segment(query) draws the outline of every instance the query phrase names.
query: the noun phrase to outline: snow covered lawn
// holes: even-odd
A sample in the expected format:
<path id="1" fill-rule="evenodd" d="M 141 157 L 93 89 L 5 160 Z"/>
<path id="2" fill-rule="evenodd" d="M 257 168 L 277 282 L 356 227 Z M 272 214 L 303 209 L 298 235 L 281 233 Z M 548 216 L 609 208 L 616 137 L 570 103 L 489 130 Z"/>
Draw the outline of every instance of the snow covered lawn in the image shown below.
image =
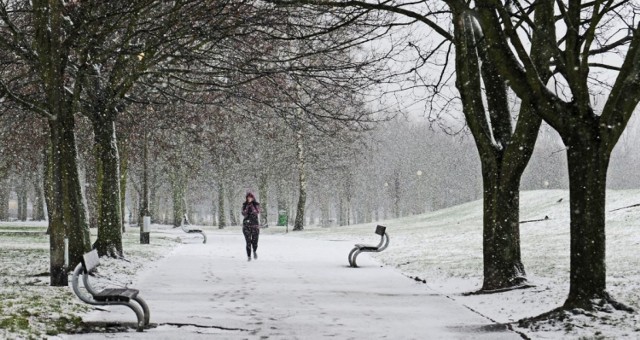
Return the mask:
<path id="1" fill-rule="evenodd" d="M 69 287 L 49 287 L 49 240 L 46 234 L 46 223 L 38 222 L 1 222 L 0 230 L 0 339 L 41 339 L 64 332 L 74 332 L 82 327 L 81 315 L 93 308 L 80 302 Z M 153 245 L 139 246 L 139 234 L 132 229 L 123 236 L 126 256 L 130 262 L 102 259 L 105 271 L 113 274 L 113 279 L 122 284 L 130 283 L 138 271 L 149 262 L 157 260 L 169 252 L 171 248 L 179 244 L 176 236 L 160 234 L 155 237 Z M 92 240 L 95 240 L 95 230 L 92 230 Z"/>
<path id="2" fill-rule="evenodd" d="M 386 252 L 358 257 L 362 268 L 347 268 L 347 254 L 353 243 L 377 243 L 374 224 L 327 228 L 308 227 L 306 231 L 284 234 L 284 227 L 271 227 L 262 231 L 258 261 L 247 263 L 242 251 L 243 240 L 238 226 L 221 230 L 205 228 L 210 240 L 203 246 L 201 238 L 166 226 L 153 226 L 150 245 L 139 245 L 135 228 L 125 234 L 125 251 L 130 262 L 102 259 L 101 274 L 111 275 L 111 281 L 140 289 L 151 307 L 151 320 L 156 326 L 142 334 L 121 328 L 99 328 L 107 321 L 134 322 L 134 313 L 124 307 L 96 308 L 79 303 L 69 288 L 48 287 L 48 277 L 39 275 L 48 271 L 48 238 L 44 234 L 45 224 L 0 223 L 0 339 L 40 339 L 49 335 L 53 338 L 105 338 L 101 333 L 62 335 L 79 331 L 120 331 L 105 335 L 110 338 L 185 339 L 194 337 L 231 339 L 268 337 L 279 339 L 308 338 L 309 334 L 342 338 L 475 338 L 479 335 L 509 337 L 518 334 L 491 326 L 490 320 L 508 324 L 532 339 L 598 339 L 639 338 L 640 314 L 615 311 L 592 314 L 568 314 L 563 322 L 523 328 L 512 322 L 548 311 L 562 304 L 568 293 L 569 245 L 568 191 L 536 191 L 523 193 L 521 199 L 521 220 L 544 220 L 521 224 L 523 262 L 534 288 L 489 295 L 463 295 L 480 288 L 482 269 L 481 234 L 481 201 L 473 202 L 427 214 L 383 222 L 392 240 Z M 640 203 L 640 190 L 608 192 L 607 242 L 608 287 L 612 296 L 640 311 L 640 207 L 612 210 Z M 425 285 L 398 274 L 427 281 Z M 433 315 L 430 306 L 444 312 Z M 385 278 L 373 285 L 378 274 Z M 423 324 L 433 333 L 424 334 Z"/>
<path id="3" fill-rule="evenodd" d="M 389 249 L 373 256 L 385 264 L 397 268 L 407 275 L 426 280 L 429 287 L 499 322 L 506 323 L 541 314 L 561 305 L 568 294 L 569 266 L 569 198 L 567 190 L 523 192 L 521 198 L 521 221 L 543 219 L 548 216 L 548 220 L 521 224 L 521 240 L 523 260 L 528 276 L 535 288 L 497 294 L 466 296 L 462 294 L 480 289 L 482 277 L 482 220 L 481 201 L 472 202 L 427 214 L 381 222 L 386 225 L 391 241 Z M 608 291 L 615 298 L 640 312 L 640 207 L 612 210 L 640 203 L 640 190 L 608 191 L 607 204 L 607 245 Z M 613 311 L 590 316 L 568 314 L 565 322 L 556 325 L 540 324 L 533 329 L 519 329 L 534 339 L 559 338 L 640 338 L 640 314 Z M 356 243 L 378 241 L 374 232 L 375 222 L 371 224 L 329 228 L 310 228 L 299 235 L 316 238 L 350 240 Z"/>

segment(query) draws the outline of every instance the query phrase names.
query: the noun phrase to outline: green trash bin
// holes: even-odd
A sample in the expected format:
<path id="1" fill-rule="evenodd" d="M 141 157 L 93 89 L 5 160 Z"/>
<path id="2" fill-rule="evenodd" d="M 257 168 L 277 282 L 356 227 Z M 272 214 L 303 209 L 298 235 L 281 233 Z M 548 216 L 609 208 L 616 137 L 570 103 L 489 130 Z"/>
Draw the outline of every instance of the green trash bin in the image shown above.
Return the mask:
<path id="1" fill-rule="evenodd" d="M 285 210 L 280 210 L 278 214 L 277 226 L 287 226 L 288 224 L 288 218 L 287 211 Z"/>

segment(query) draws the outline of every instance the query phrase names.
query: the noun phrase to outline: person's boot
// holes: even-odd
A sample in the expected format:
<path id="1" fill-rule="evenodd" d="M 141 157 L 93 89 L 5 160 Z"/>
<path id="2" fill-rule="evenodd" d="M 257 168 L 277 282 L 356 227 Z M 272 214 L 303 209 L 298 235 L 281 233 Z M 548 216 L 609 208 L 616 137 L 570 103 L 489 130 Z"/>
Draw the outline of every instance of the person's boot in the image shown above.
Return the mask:
<path id="1" fill-rule="evenodd" d="M 258 258 L 258 256 L 256 252 L 254 252 L 254 259 L 257 260 Z"/>

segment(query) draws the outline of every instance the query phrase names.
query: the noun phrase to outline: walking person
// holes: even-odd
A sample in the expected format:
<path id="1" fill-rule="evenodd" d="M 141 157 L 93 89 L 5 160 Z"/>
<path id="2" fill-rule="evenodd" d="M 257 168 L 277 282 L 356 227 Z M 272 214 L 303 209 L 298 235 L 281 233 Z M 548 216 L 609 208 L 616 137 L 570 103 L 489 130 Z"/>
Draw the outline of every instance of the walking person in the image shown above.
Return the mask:
<path id="1" fill-rule="evenodd" d="M 254 195 L 250 192 L 246 194 L 245 201 L 242 208 L 242 215 L 244 216 L 243 223 L 243 232 L 246 243 L 246 249 L 248 261 L 251 261 L 251 251 L 253 248 L 253 258 L 257 260 L 257 253 L 259 234 L 260 233 L 259 224 L 260 204 L 255 199 Z"/>

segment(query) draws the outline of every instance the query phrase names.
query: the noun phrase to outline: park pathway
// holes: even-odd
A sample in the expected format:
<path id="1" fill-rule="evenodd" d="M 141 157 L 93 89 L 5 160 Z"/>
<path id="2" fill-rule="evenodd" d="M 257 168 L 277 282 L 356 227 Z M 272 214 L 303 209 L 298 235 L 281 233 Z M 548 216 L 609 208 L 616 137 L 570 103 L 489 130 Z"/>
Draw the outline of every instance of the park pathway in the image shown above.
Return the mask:
<path id="1" fill-rule="evenodd" d="M 142 332 L 96 333 L 62 336 L 67 339 L 326 339 L 521 339 L 519 335 L 430 290 L 427 286 L 407 278 L 392 268 L 384 267 L 363 253 L 358 259 L 359 268 L 347 268 L 346 256 L 352 244 L 336 241 L 323 241 L 280 235 L 261 235 L 258 261 L 247 262 L 242 234 L 225 233 L 208 233 L 208 244 L 193 243 L 181 245 L 165 258 L 153 264 L 139 275 L 133 287 L 138 288 L 150 307 L 152 328 Z M 131 322 L 136 319 L 134 313 L 126 307 L 101 307 L 82 318 L 86 323 Z"/>

